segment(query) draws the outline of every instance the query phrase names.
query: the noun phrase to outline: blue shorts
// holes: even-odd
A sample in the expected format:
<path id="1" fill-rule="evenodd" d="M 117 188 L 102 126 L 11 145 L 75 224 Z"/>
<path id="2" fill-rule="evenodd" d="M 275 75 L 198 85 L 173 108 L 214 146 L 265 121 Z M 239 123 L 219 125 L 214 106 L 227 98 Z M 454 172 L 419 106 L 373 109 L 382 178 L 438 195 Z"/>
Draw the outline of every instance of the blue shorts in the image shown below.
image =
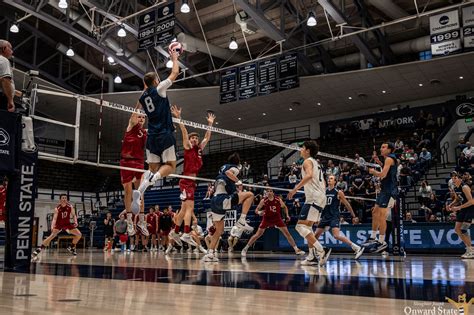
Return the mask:
<path id="1" fill-rule="evenodd" d="M 305 203 L 302 207 L 301 211 L 298 218 L 300 220 L 308 220 L 314 222 L 315 222 L 319 221 L 323 209 L 315 204 Z"/>
<path id="2" fill-rule="evenodd" d="M 375 204 L 379 206 L 381 208 L 392 208 L 395 204 L 396 200 L 396 196 L 393 195 L 395 194 L 384 192 L 382 192 L 377 196 Z"/>
<path id="3" fill-rule="evenodd" d="M 239 197 L 237 192 L 234 193 L 229 195 L 230 194 L 221 194 L 213 196 L 210 203 L 212 213 L 219 215 L 225 215 L 226 211 L 230 210 L 239 204 Z"/>
<path id="4" fill-rule="evenodd" d="M 327 227 L 334 228 L 340 228 L 340 220 L 337 216 L 337 218 L 325 218 L 323 217 L 319 223 L 317 227 L 317 228 L 321 228 L 323 229 Z"/>
<path id="5" fill-rule="evenodd" d="M 474 208 L 472 209 L 468 208 L 464 208 L 456 212 L 456 222 L 460 222 L 471 223 L 474 219 Z"/>
<path id="6" fill-rule="evenodd" d="M 164 133 L 156 134 L 148 134 L 146 145 L 146 149 L 151 153 L 157 156 L 161 156 L 165 150 L 166 150 L 171 147 L 176 146 L 176 141 L 174 133 L 168 132 Z"/>

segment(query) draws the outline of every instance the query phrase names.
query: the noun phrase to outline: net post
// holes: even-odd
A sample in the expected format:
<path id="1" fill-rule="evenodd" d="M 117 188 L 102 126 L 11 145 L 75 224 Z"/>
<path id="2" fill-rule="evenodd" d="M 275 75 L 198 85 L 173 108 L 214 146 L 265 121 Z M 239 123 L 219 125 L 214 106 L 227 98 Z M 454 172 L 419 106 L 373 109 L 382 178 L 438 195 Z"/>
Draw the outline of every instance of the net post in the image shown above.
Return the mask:
<path id="1" fill-rule="evenodd" d="M 79 149 L 80 129 L 80 124 L 81 104 L 81 99 L 77 98 L 76 108 L 75 127 L 75 131 L 74 150 L 74 161 L 77 161 L 79 158 Z"/>

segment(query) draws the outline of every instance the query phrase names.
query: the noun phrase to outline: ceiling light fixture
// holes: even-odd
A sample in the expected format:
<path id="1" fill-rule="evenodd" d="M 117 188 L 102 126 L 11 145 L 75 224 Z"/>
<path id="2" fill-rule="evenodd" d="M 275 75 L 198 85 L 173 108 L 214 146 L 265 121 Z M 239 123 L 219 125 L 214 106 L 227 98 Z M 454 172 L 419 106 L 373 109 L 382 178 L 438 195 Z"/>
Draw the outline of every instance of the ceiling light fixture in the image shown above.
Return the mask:
<path id="1" fill-rule="evenodd" d="M 421 87 L 424 85 L 421 83 L 417 84 Z"/>
<path id="2" fill-rule="evenodd" d="M 117 36 L 120 37 L 126 37 L 126 32 L 124 28 L 122 27 L 121 26 L 117 33 Z"/>
<path id="3" fill-rule="evenodd" d="M 352 100 L 352 97 L 350 96 L 347 98 L 350 100 Z"/>
<path id="4" fill-rule="evenodd" d="M 182 3 L 182 5 L 180 9 L 181 13 L 188 13 L 190 12 L 190 8 L 188 4 L 188 0 L 183 0 Z"/>
<path id="5" fill-rule="evenodd" d="M 68 4 L 66 0 L 60 0 L 58 4 L 58 7 L 62 9 L 66 9 L 68 6 Z"/>
<path id="6" fill-rule="evenodd" d="M 319 102 L 316 103 L 318 104 L 316 105 L 321 106 L 321 103 Z"/>
<path id="7" fill-rule="evenodd" d="M 108 55 L 107 59 L 110 65 L 115 65 L 115 61 L 113 57 L 109 56 Z"/>
<path id="8" fill-rule="evenodd" d="M 13 33 L 17 33 L 19 32 L 19 28 L 17 22 L 16 22 L 12 24 L 9 30 L 11 30 L 9 31 Z"/>
<path id="9" fill-rule="evenodd" d="M 230 40 L 229 47 L 229 49 L 234 50 L 236 50 L 238 47 L 238 43 L 236 42 L 236 38 L 232 36 Z"/>
<path id="10" fill-rule="evenodd" d="M 119 75 L 118 73 L 114 79 L 114 83 L 119 84 L 123 83 L 122 82 L 122 80 L 120 76 Z"/>
<path id="11" fill-rule="evenodd" d="M 69 46 L 69 48 L 66 52 L 66 55 L 69 57 L 73 57 L 75 54 L 74 49 L 73 51 L 72 46 Z"/>
<path id="12" fill-rule="evenodd" d="M 460 81 L 461 80 L 465 78 L 463 76 L 459 76 Z M 10 30 L 11 30 L 11 29 L 10 28 Z"/>
<path id="13" fill-rule="evenodd" d="M 384 90 L 382 90 L 382 93 L 385 94 L 387 92 Z"/>
<path id="14" fill-rule="evenodd" d="M 264 113 L 262 113 L 263 116 L 267 116 L 266 115 L 265 111 Z"/>
<path id="15" fill-rule="evenodd" d="M 238 117 L 238 120 L 241 120 L 241 117 Z"/>
<path id="16" fill-rule="evenodd" d="M 294 110 L 290 107 L 289 110 L 290 111 Z"/>
<path id="17" fill-rule="evenodd" d="M 317 21 L 315 15 L 313 11 L 310 11 L 308 14 L 307 22 L 307 26 L 312 27 L 316 26 L 317 25 Z"/>

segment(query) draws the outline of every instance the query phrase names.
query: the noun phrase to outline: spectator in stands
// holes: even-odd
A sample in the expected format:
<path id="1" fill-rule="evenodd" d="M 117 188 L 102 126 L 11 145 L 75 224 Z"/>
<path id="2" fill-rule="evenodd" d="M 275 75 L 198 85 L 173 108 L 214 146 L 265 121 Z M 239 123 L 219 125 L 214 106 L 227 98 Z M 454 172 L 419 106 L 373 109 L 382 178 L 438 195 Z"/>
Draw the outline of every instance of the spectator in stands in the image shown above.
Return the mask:
<path id="1" fill-rule="evenodd" d="M 466 146 L 466 141 L 464 137 L 465 136 L 459 136 L 458 143 L 456 147 L 458 149 L 462 151 Z"/>
<path id="2" fill-rule="evenodd" d="M 429 219 L 428 217 L 428 222 L 432 223 L 436 223 L 439 222 L 439 221 L 435 214 L 430 214 Z"/>
<path id="3" fill-rule="evenodd" d="M 368 187 L 366 188 L 366 192 L 365 197 L 368 198 L 372 199 L 376 199 L 376 190 L 375 185 L 373 181 L 369 181 Z"/>
<path id="4" fill-rule="evenodd" d="M 424 146 L 419 156 L 419 162 L 421 167 L 423 171 L 425 171 L 430 167 L 432 156 L 430 152 Z"/>
<path id="5" fill-rule="evenodd" d="M 348 188 L 348 184 L 347 183 L 344 179 L 343 175 L 341 175 L 340 174 L 339 179 L 336 185 L 336 188 L 341 191 L 346 192 Z"/>
<path id="6" fill-rule="evenodd" d="M 291 171 L 288 177 L 289 182 L 290 184 L 290 188 L 294 187 L 294 186 L 297 182 L 297 178 L 296 174 L 292 171 Z"/>
<path id="7" fill-rule="evenodd" d="M 417 223 L 417 221 L 412 218 L 412 216 L 411 212 L 407 212 L 406 214 L 405 221 L 407 221 L 407 223 Z"/>
<path id="8" fill-rule="evenodd" d="M 450 179 L 448 181 L 448 188 L 450 191 L 450 192 L 454 191 L 455 186 L 453 182 L 453 179 L 451 179 L 459 173 L 455 171 L 454 171 L 450 173 Z"/>
<path id="9" fill-rule="evenodd" d="M 469 164 L 473 163 L 474 161 L 474 147 L 472 147 L 470 141 L 466 142 L 466 147 L 463 149 L 462 154 L 463 152 L 465 156 L 469 162 Z"/>
<path id="10" fill-rule="evenodd" d="M 349 223 L 345 220 L 344 216 L 341 215 L 340 218 L 340 223 L 339 221 L 340 225 L 348 225 Z"/>
<path id="11" fill-rule="evenodd" d="M 108 248 L 109 241 L 110 243 L 111 248 L 114 240 L 114 231 L 115 221 L 112 217 L 112 213 L 111 212 L 107 212 L 106 217 L 104 220 L 104 232 L 105 236 L 104 251 L 107 251 L 109 247 Z"/>
<path id="12" fill-rule="evenodd" d="M 339 140 L 337 141 L 343 140 L 344 136 L 343 134 L 343 130 L 341 126 L 342 125 L 337 125 L 335 129 L 335 136 L 336 140 Z"/>
<path id="13" fill-rule="evenodd" d="M 419 114 L 416 120 L 415 127 L 418 129 L 424 129 L 426 127 L 427 117 L 427 116 L 423 110 L 421 110 L 420 109 Z"/>
<path id="14" fill-rule="evenodd" d="M 395 143 L 394 144 L 394 149 L 395 147 L 394 153 L 396 154 L 400 154 L 402 153 L 404 148 L 404 145 L 403 140 L 402 142 L 400 138 L 397 138 Z"/>
<path id="15" fill-rule="evenodd" d="M 128 238 L 126 233 L 127 231 L 127 223 L 125 219 L 125 214 L 121 213 L 119 217 L 119 220 L 115 222 L 114 228 L 114 232 L 115 244 L 119 244 L 121 245 L 121 249 L 122 251 L 126 250 L 126 243 Z"/>
<path id="16" fill-rule="evenodd" d="M 210 200 L 214 193 L 214 183 L 208 183 L 208 187 L 204 200 Z"/>
<path id="17" fill-rule="evenodd" d="M 335 166 L 332 160 L 328 160 L 328 164 L 325 174 L 326 172 L 326 178 L 332 175 L 336 177 L 334 178 L 338 178 L 340 173 L 340 170 L 338 166 Z"/>
<path id="18" fill-rule="evenodd" d="M 464 172 L 462 177 L 462 181 L 467 185 L 470 187 L 472 187 L 473 181 L 472 182 L 472 177 L 469 172 Z"/>
<path id="19" fill-rule="evenodd" d="M 414 183 L 411 170 L 407 163 L 401 163 L 402 167 L 400 170 L 400 187 L 405 188 L 411 187 Z"/>
<path id="20" fill-rule="evenodd" d="M 358 217 L 354 217 L 353 219 L 352 217 L 352 223 L 353 225 L 357 225 L 361 224 L 360 219 Z"/>
<path id="21" fill-rule="evenodd" d="M 267 174 L 264 174 L 263 178 L 261 183 L 262 183 L 263 186 L 268 186 L 269 182 L 269 179 Z"/>
<path id="22" fill-rule="evenodd" d="M 436 122 L 431 113 L 429 113 L 427 117 L 426 126 L 427 129 L 431 130 L 435 128 L 436 124 Z"/>
<path id="23" fill-rule="evenodd" d="M 365 170 L 366 169 L 365 164 L 366 162 L 364 158 L 358 155 L 360 154 L 356 153 L 355 156 L 355 160 L 358 161 L 357 165 L 361 170 Z"/>
<path id="24" fill-rule="evenodd" d="M 422 135 L 419 142 L 417 143 L 416 148 L 418 149 L 422 147 L 428 147 L 431 143 L 433 139 L 432 138 L 432 132 L 427 130 L 425 130 Z"/>
<path id="25" fill-rule="evenodd" d="M 437 118 L 437 124 L 440 128 L 444 127 L 447 122 L 450 121 L 450 113 L 446 110 L 445 106 L 442 106 L 442 110 L 441 115 L 440 114 Z"/>
<path id="26" fill-rule="evenodd" d="M 404 149 L 400 157 L 401 160 L 403 161 L 407 161 L 411 158 L 415 158 L 415 153 L 413 149 L 412 150 L 408 144 L 405 144 Z"/>
<path id="27" fill-rule="evenodd" d="M 249 178 L 250 170 L 250 164 L 247 163 L 247 161 L 244 161 L 242 168 L 242 173 L 243 179 L 247 179 Z"/>
<path id="28" fill-rule="evenodd" d="M 294 199 L 291 210 L 291 215 L 296 216 L 298 216 L 300 214 L 301 208 L 300 200 L 297 198 L 295 199 Z"/>
<path id="29" fill-rule="evenodd" d="M 420 179 L 422 174 L 420 166 L 416 161 L 417 160 L 413 157 L 411 157 L 408 161 L 408 167 L 409 167 L 411 171 L 412 177 L 415 183 Z"/>
<path id="30" fill-rule="evenodd" d="M 461 152 L 460 156 L 458 159 L 456 168 L 455 168 L 458 173 L 463 173 L 467 171 L 469 169 L 470 165 L 470 161 L 468 160 L 463 152 Z"/>
<path id="31" fill-rule="evenodd" d="M 365 194 L 365 183 L 361 173 L 361 169 L 357 169 L 355 175 L 352 177 L 351 182 L 352 187 L 354 190 L 355 195 L 360 196 L 361 196 Z"/>
<path id="32" fill-rule="evenodd" d="M 427 205 L 430 201 L 430 197 L 432 194 L 432 189 L 430 185 L 429 186 L 426 180 L 423 180 L 419 189 L 420 197 L 419 195 L 419 200 L 420 204 L 425 205 Z"/>
<path id="33" fill-rule="evenodd" d="M 451 223 L 456 222 L 456 213 L 452 212 L 451 211 L 447 219 L 447 222 Z"/>

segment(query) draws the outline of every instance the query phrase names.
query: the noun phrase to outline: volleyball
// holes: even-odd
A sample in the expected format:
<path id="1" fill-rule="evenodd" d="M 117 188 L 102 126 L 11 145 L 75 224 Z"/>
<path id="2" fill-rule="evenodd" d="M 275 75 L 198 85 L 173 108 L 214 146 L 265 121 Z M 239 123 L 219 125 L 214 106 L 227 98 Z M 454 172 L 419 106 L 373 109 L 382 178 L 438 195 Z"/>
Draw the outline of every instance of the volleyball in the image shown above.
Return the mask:
<path id="1" fill-rule="evenodd" d="M 177 52 L 179 57 L 180 54 L 181 56 L 182 50 L 182 44 L 180 42 L 174 41 L 176 42 L 172 42 L 168 47 L 168 51 L 171 56 L 172 52 Z"/>

